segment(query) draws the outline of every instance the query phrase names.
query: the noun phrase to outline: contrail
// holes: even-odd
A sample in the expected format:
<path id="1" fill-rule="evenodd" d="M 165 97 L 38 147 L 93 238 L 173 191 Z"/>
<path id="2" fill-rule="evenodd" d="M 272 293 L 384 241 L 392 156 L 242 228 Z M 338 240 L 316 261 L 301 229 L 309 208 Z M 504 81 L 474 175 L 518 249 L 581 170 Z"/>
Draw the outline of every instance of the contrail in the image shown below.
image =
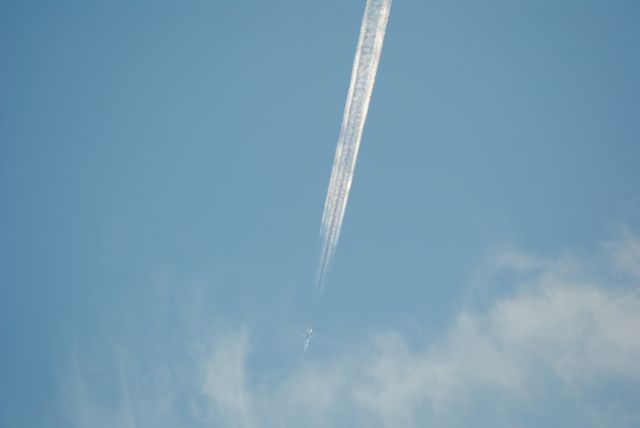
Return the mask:
<path id="1" fill-rule="evenodd" d="M 344 114 L 334 160 L 331 176 L 324 207 L 321 228 L 322 247 L 316 284 L 318 292 L 322 291 L 326 275 L 332 261 L 338 241 L 352 181 L 360 143 L 375 79 L 391 4 L 391 0 L 367 0 L 365 11 L 361 27 Z"/>

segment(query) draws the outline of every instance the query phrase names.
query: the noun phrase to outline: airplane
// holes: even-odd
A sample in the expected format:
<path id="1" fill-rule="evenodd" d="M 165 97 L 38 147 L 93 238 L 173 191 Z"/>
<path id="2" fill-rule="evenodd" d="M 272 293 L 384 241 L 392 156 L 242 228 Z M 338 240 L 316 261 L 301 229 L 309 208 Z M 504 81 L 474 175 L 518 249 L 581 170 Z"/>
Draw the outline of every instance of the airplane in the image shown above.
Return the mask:
<path id="1" fill-rule="evenodd" d="M 309 325 L 304 332 L 298 332 L 298 334 L 299 334 L 305 338 L 304 347 L 304 351 L 308 351 L 307 350 L 309 346 L 310 339 L 316 335 L 318 333 L 314 333 L 312 327 Z"/>

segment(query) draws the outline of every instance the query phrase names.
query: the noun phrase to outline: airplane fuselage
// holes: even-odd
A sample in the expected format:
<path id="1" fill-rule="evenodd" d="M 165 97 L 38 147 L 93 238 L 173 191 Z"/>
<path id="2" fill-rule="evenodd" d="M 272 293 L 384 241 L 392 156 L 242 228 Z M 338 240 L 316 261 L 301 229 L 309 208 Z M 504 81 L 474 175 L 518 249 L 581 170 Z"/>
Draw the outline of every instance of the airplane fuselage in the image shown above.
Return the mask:
<path id="1" fill-rule="evenodd" d="M 304 336 L 305 340 L 304 345 L 304 350 L 306 351 L 308 349 L 311 337 L 314 335 L 313 330 L 311 327 L 309 327 L 301 334 Z"/>

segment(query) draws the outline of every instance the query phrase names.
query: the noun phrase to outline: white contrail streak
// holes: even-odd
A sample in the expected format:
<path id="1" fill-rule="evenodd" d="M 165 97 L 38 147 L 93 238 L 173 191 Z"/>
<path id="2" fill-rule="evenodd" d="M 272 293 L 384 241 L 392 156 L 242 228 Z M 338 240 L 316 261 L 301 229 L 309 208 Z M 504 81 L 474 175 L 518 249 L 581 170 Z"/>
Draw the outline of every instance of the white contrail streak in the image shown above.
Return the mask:
<path id="1" fill-rule="evenodd" d="M 322 291 L 326 275 L 336 249 L 352 181 L 360 143 L 375 79 L 391 4 L 391 0 L 367 0 L 352 71 L 351 80 L 329 185 L 323 213 L 321 231 L 322 247 L 316 284 L 318 292 Z"/>

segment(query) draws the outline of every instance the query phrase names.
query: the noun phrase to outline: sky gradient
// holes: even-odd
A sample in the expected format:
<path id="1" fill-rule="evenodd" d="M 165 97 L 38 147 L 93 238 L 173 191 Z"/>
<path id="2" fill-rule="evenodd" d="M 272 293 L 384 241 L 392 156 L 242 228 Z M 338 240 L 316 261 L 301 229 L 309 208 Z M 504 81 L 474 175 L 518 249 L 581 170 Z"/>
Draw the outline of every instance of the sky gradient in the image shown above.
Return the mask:
<path id="1" fill-rule="evenodd" d="M 0 344 L 0 427 L 327 426 L 631 427 L 640 425 L 640 190 L 640 50 L 640 4 L 630 1 L 451 2 L 394 0 L 339 245 L 321 297 L 313 288 L 320 248 L 320 223 L 365 1 L 220 0 L 185 2 L 0 1 Z M 319 333 L 305 354 L 298 332 L 310 322 Z"/>

